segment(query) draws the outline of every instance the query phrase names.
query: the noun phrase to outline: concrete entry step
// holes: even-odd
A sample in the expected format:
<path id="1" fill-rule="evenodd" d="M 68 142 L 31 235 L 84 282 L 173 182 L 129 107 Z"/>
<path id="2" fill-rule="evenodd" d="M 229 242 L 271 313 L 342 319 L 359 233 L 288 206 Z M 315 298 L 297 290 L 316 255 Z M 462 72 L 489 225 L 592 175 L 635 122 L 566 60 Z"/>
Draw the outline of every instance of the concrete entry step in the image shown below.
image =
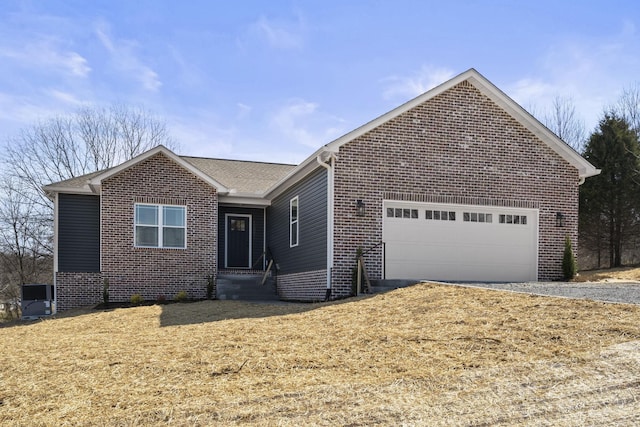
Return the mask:
<path id="1" fill-rule="evenodd" d="M 270 301 L 279 301 L 280 299 L 277 293 L 275 282 L 272 278 L 268 278 L 263 286 L 261 283 L 262 279 L 262 275 L 223 274 L 218 276 L 216 284 L 216 298 L 222 300 Z"/>

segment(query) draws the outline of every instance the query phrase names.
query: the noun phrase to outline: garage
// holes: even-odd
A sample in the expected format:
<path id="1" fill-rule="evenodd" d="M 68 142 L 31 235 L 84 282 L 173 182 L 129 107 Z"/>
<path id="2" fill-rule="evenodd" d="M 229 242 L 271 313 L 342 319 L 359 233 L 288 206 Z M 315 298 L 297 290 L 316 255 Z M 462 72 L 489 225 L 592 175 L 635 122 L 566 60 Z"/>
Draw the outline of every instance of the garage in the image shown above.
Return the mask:
<path id="1" fill-rule="evenodd" d="M 385 244 L 385 279 L 407 279 L 484 282 L 517 282 L 537 280 L 538 216 L 538 210 L 506 207 L 425 203 L 398 201 L 384 201 L 383 218 L 383 240 Z"/>

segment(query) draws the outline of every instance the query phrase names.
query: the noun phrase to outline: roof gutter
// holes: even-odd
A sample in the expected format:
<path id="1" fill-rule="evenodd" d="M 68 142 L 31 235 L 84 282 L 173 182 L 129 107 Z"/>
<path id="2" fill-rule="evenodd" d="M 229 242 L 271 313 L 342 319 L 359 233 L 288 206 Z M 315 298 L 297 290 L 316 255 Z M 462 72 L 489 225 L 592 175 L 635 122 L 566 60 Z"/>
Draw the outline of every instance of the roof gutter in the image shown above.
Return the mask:
<path id="1" fill-rule="evenodd" d="M 334 153 L 325 151 L 316 156 L 316 160 L 319 165 L 327 169 L 327 279 L 325 300 L 330 300 L 332 291 L 332 275 L 334 252 L 334 173 L 336 157 Z M 328 158 L 323 159 L 323 154 L 328 154 Z"/>

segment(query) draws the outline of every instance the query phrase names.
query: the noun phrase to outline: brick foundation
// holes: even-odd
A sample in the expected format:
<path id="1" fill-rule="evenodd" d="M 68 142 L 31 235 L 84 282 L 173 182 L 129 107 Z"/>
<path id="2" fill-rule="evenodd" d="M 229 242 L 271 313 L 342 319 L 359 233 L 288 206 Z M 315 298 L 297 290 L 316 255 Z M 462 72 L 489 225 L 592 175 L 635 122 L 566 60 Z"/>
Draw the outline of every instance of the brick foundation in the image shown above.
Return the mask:
<path id="1" fill-rule="evenodd" d="M 101 273 L 77 273 L 59 272 L 55 274 L 57 311 L 61 311 L 88 305 L 96 304 L 103 301 L 103 279 Z"/>
<path id="2" fill-rule="evenodd" d="M 277 276 L 277 288 L 278 294 L 282 300 L 310 302 L 324 301 L 326 297 L 327 270 L 318 270 Z"/>

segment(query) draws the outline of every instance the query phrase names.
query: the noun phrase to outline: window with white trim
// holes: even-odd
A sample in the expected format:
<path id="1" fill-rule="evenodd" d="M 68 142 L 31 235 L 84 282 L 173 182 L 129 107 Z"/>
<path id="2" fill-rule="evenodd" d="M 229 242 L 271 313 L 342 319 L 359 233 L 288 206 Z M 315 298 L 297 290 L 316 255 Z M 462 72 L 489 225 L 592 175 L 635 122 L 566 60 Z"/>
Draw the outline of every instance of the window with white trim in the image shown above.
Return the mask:
<path id="1" fill-rule="evenodd" d="M 142 204 L 136 204 L 134 223 L 135 224 L 134 239 L 135 247 L 164 248 L 175 248 L 182 249 L 186 248 L 186 206 Z"/>
<path id="2" fill-rule="evenodd" d="M 298 195 L 290 200 L 290 247 L 298 246 L 299 240 L 299 200 Z"/>

